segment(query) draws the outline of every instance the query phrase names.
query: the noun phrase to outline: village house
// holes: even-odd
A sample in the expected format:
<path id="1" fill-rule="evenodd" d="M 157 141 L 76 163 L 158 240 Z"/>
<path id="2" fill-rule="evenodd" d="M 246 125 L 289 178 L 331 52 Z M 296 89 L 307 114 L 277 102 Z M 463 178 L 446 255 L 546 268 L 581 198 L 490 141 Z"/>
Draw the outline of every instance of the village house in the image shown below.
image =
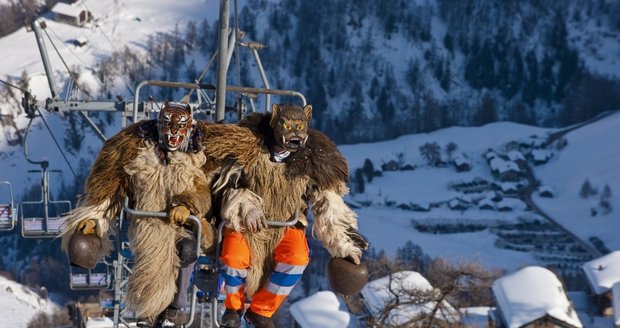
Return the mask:
<path id="1" fill-rule="evenodd" d="M 463 172 L 470 171 L 472 167 L 469 159 L 465 154 L 462 153 L 456 154 L 453 159 L 453 163 L 458 173 L 459 172 Z"/>
<path id="2" fill-rule="evenodd" d="M 495 208 L 495 202 L 492 200 L 488 198 L 483 198 L 483 199 L 479 201 L 478 206 L 479 209 L 484 210 L 494 210 Z"/>
<path id="3" fill-rule="evenodd" d="M 608 254 L 583 264 L 582 269 L 585 275 L 590 291 L 590 296 L 596 307 L 598 313 L 605 316 L 613 316 L 616 327 L 620 327 L 620 251 L 615 251 Z"/>
<path id="4" fill-rule="evenodd" d="M 551 151 L 543 149 L 535 149 L 530 152 L 529 156 L 535 165 L 541 165 L 547 163 L 549 159 L 554 155 Z"/>
<path id="5" fill-rule="evenodd" d="M 525 162 L 526 160 L 525 156 L 519 151 L 515 150 L 512 150 L 507 153 L 508 158 L 512 161 L 517 163 L 521 162 Z"/>
<path id="6" fill-rule="evenodd" d="M 58 2 L 51 10 L 54 15 L 54 20 L 56 21 L 65 23 L 77 26 L 83 26 L 93 18 L 90 12 L 77 6 L 75 6 L 62 2 Z"/>
<path id="7" fill-rule="evenodd" d="M 489 163 L 492 173 L 496 175 L 501 181 L 515 181 L 519 180 L 521 173 L 520 169 L 517 163 L 509 160 L 505 160 L 499 157 L 494 157 Z"/>
<path id="8" fill-rule="evenodd" d="M 554 194 L 552 188 L 546 185 L 541 185 L 538 189 L 538 195 L 541 197 L 549 198 L 553 198 Z"/>
<path id="9" fill-rule="evenodd" d="M 492 291 L 498 308 L 494 314 L 497 327 L 513 328 L 554 327 L 577 328 L 583 327 L 576 312 L 569 301 L 562 284 L 556 275 L 548 269 L 537 266 L 528 266 L 516 272 L 498 279 L 492 284 Z"/>

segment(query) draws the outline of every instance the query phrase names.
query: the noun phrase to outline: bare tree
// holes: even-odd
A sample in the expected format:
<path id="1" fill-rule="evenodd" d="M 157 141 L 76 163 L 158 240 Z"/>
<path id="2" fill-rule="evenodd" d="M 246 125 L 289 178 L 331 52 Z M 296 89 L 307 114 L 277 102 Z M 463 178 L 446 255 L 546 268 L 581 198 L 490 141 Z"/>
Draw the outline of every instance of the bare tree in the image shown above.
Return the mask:
<path id="1" fill-rule="evenodd" d="M 428 143 L 428 142 L 423 145 L 419 147 L 420 152 L 422 156 L 427 162 L 431 166 L 437 166 L 441 161 L 441 148 L 437 142 Z"/>
<path id="2" fill-rule="evenodd" d="M 406 276 L 397 272 L 407 269 L 402 262 L 390 260 L 381 256 L 368 265 L 371 272 L 371 277 L 377 275 L 373 270 L 381 266 L 383 272 L 389 270 L 387 288 L 390 296 L 377 316 L 369 320 L 369 327 L 393 328 L 416 327 L 422 328 L 441 327 L 462 327 L 456 308 L 464 306 L 491 306 L 493 301 L 490 289 L 491 283 L 501 275 L 499 271 L 484 269 L 480 263 L 474 262 L 469 262 L 454 264 L 445 259 L 435 259 L 428 265 L 428 269 L 423 273 L 433 288 L 425 288 L 415 287 L 405 282 Z M 406 319 L 393 320 L 396 313 L 402 313 L 417 313 Z"/>

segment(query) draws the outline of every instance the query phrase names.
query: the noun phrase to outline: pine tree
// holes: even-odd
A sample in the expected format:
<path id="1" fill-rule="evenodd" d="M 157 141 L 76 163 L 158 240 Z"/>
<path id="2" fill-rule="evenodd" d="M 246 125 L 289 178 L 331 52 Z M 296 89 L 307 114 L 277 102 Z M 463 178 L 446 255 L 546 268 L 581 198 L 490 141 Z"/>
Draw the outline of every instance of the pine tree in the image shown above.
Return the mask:
<path id="1" fill-rule="evenodd" d="M 364 193 L 365 189 L 364 173 L 363 173 L 362 169 L 357 168 L 355 172 L 355 193 L 359 194 Z"/>
<path id="2" fill-rule="evenodd" d="M 364 164 L 362 168 L 364 175 L 369 183 L 372 182 L 372 181 L 374 177 L 374 170 L 375 172 L 374 166 L 371 160 L 367 158 L 366 158 L 364 162 Z"/>
<path id="3" fill-rule="evenodd" d="M 445 150 L 448 156 L 449 160 L 452 160 L 453 153 L 458 149 L 458 145 L 453 142 L 449 142 L 445 147 Z"/>
<path id="4" fill-rule="evenodd" d="M 590 196 L 593 195 L 593 189 L 588 179 L 586 179 L 582 185 L 579 194 L 581 198 L 586 199 Z"/>
<path id="5" fill-rule="evenodd" d="M 607 215 L 605 214 L 609 214 L 612 210 L 611 203 L 611 198 L 612 194 L 611 189 L 608 184 L 605 184 L 604 188 L 603 189 L 599 203 L 599 208 L 600 206 L 602 210 L 602 214 Z"/>

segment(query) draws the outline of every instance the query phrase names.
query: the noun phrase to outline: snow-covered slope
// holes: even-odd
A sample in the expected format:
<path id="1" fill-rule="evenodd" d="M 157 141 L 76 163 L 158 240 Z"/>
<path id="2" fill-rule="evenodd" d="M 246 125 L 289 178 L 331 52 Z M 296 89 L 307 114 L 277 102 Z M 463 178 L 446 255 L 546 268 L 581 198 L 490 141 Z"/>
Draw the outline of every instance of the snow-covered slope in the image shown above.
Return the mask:
<path id="1" fill-rule="evenodd" d="M 38 293 L 25 286 L 1 276 L 0 277 L 0 326 L 5 327 L 12 327 L 19 328 L 26 327 L 33 317 L 42 312 L 50 314 L 57 310 L 61 310 L 61 308 L 50 300 L 41 298 Z"/>
<path id="2" fill-rule="evenodd" d="M 347 158 L 352 172 L 362 167 L 366 158 L 372 161 L 376 171 L 384 163 L 400 159 L 405 164 L 416 166 L 412 171 L 389 171 L 365 184 L 365 191 L 349 197 L 350 201 L 368 205 L 357 209 L 360 221 L 360 228 L 377 250 L 383 249 L 392 255 L 409 240 L 420 246 L 424 252 L 432 256 L 446 257 L 458 261 L 476 260 L 489 267 L 499 267 L 512 271 L 527 265 L 540 265 L 539 261 L 528 253 L 495 247 L 497 236 L 489 230 L 446 234 L 423 233 L 413 228 L 412 221 L 428 223 L 480 223 L 494 226 L 494 222 L 518 222 L 523 219 L 542 219 L 525 208 L 524 204 L 515 199 L 513 210 L 509 212 L 482 210 L 475 207 L 460 211 L 450 210 L 443 204 L 427 212 L 411 211 L 395 208 L 398 204 L 415 203 L 419 204 L 440 203 L 464 195 L 448 187 L 451 183 L 472 181 L 476 178 L 493 181 L 489 166 L 483 156 L 489 148 L 502 153 L 507 142 L 525 140 L 534 135 L 544 138 L 550 133 L 558 131 L 508 123 L 496 123 L 476 128 L 451 128 L 439 130 L 429 134 L 408 135 L 387 142 L 341 146 L 340 148 Z M 568 143 L 561 151 L 551 147 L 555 157 L 545 164 L 533 167 L 535 178 L 555 191 L 555 198 L 543 198 L 534 193 L 534 201 L 553 218 L 572 232 L 586 240 L 592 236 L 599 237 L 610 250 L 620 249 L 620 243 L 614 233 L 620 230 L 620 222 L 617 218 L 620 201 L 617 195 L 620 191 L 620 151 L 618 146 L 620 135 L 615 129 L 620 125 L 620 113 L 616 112 L 607 117 L 568 133 L 565 137 Z M 455 153 L 464 152 L 472 161 L 472 170 L 468 172 L 457 172 L 452 166 L 440 168 L 429 167 L 420 154 L 419 147 L 428 142 L 437 142 L 444 150 L 447 143 L 454 142 L 458 147 Z M 604 185 L 609 185 L 612 194 L 611 203 L 612 212 L 605 215 L 590 216 L 591 207 L 597 207 L 598 197 L 583 199 L 579 197 L 581 185 L 587 177 L 599 191 L 599 197 Z"/>

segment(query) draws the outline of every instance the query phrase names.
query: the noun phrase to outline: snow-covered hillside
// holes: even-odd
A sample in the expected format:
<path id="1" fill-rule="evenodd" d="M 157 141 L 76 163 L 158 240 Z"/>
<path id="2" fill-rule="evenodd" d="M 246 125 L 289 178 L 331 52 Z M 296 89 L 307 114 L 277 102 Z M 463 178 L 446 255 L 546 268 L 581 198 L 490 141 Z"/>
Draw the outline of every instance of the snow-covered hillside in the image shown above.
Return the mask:
<path id="1" fill-rule="evenodd" d="M 26 327 L 33 317 L 42 312 L 47 314 L 51 314 L 62 309 L 59 305 L 54 303 L 49 299 L 44 299 L 36 292 L 25 286 L 8 279 L 4 277 L 0 276 L 0 310 L 1 316 L 0 320 L 2 327 Z"/>
<path id="2" fill-rule="evenodd" d="M 477 178 L 491 181 L 495 180 L 484 157 L 487 150 L 492 149 L 499 153 L 505 151 L 507 142 L 528 140 L 532 136 L 544 137 L 558 131 L 508 123 L 494 123 L 482 127 L 472 128 L 455 127 L 436 131 L 432 133 L 404 136 L 395 140 L 377 143 L 340 146 L 349 161 L 351 172 L 362 167 L 366 159 L 370 159 L 376 170 L 393 159 L 417 167 L 412 170 L 384 172 L 370 182 L 366 181 L 364 192 L 349 196 L 352 202 L 365 205 L 358 209 L 361 231 L 366 234 L 375 248 L 393 255 L 409 240 L 420 246 L 424 252 L 434 257 L 446 257 L 458 261 L 480 261 L 484 266 L 501 268 L 511 271 L 527 265 L 539 265 L 545 263 L 531 253 L 496 247 L 498 232 L 488 229 L 458 233 L 424 233 L 415 229 L 412 222 L 428 224 L 480 224 L 487 227 L 492 227 L 510 222 L 516 223 L 525 220 L 544 220 L 530 211 L 521 201 L 515 198 L 504 198 L 512 202 L 511 211 L 484 210 L 475 205 L 466 209 L 451 210 L 444 202 L 457 198 L 472 200 L 481 195 L 456 192 L 450 185 L 461 182 L 470 182 Z M 551 147 L 554 155 L 547 163 L 533 167 L 535 178 L 554 191 L 554 198 L 543 198 L 534 193 L 534 201 L 558 222 L 586 241 L 593 236 L 599 237 L 610 250 L 620 249 L 620 244 L 614 233 L 620 229 L 616 214 L 620 207 L 620 201 L 617 196 L 620 192 L 620 151 L 617 146 L 620 136 L 614 127 L 620 126 L 620 113 L 616 113 L 566 134 L 567 145 L 561 150 Z M 472 170 L 467 172 L 457 172 L 454 167 L 429 167 L 421 156 L 419 147 L 430 142 L 437 142 L 443 149 L 451 141 L 458 146 L 456 153 L 462 152 L 472 160 Z M 608 185 L 613 196 L 611 202 L 612 213 L 591 217 L 590 212 L 597 204 L 603 185 Z M 599 196 L 585 199 L 579 197 L 581 185 L 587 177 L 599 191 Z M 440 204 L 426 212 L 396 208 L 400 204 L 430 204 Z"/>

